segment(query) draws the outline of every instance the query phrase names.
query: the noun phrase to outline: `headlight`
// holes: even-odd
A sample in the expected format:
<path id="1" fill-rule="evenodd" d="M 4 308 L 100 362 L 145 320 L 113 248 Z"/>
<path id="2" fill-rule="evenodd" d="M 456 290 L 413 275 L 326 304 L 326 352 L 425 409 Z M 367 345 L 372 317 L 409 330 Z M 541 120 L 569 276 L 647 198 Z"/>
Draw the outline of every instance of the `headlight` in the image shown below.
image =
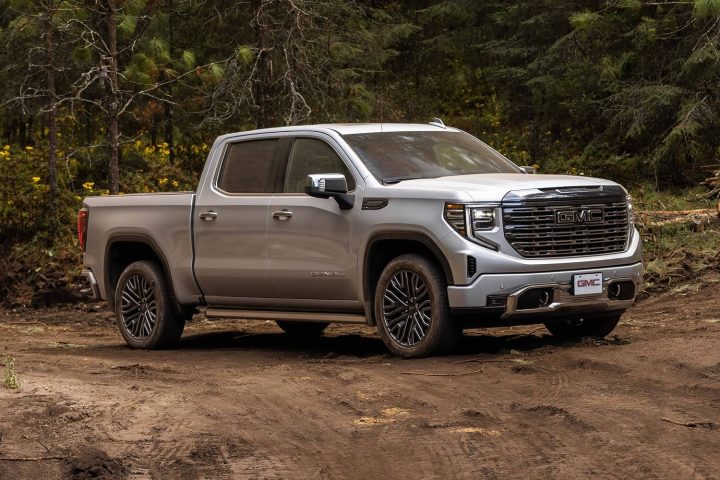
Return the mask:
<path id="1" fill-rule="evenodd" d="M 490 232 L 496 227 L 495 214 L 496 206 L 489 206 L 467 205 L 447 202 L 445 205 L 444 214 L 445 221 L 459 234 L 485 247 L 497 251 L 500 246 L 481 235 L 482 232 Z"/>
<path id="2" fill-rule="evenodd" d="M 495 212 L 494 208 L 486 207 L 475 207 L 470 209 L 470 213 L 473 231 L 484 230 L 491 230 L 494 226 Z"/>
<path id="3" fill-rule="evenodd" d="M 626 198 L 627 205 L 628 225 L 628 238 L 630 238 L 633 234 L 634 225 L 635 217 L 633 209 L 633 200 L 631 195 L 627 193 Z"/>

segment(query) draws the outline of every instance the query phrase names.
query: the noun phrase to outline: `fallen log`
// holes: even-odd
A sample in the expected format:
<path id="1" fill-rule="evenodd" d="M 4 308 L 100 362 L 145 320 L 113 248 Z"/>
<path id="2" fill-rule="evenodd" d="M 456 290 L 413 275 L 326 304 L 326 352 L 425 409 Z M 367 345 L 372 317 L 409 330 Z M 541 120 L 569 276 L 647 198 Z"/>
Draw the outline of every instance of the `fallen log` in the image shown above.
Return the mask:
<path id="1" fill-rule="evenodd" d="M 658 211 L 636 211 L 636 217 L 639 227 L 648 228 L 660 227 L 668 225 L 686 225 L 690 230 L 698 232 L 703 231 L 705 227 L 720 220 L 720 202 L 715 209 L 672 210 Z"/>

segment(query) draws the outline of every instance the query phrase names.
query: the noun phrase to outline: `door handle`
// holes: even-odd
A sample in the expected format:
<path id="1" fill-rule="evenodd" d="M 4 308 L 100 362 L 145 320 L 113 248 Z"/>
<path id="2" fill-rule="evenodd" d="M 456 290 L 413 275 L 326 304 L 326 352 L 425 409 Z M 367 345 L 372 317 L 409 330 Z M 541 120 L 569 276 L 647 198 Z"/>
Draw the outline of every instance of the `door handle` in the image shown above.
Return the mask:
<path id="1" fill-rule="evenodd" d="M 201 212 L 199 215 L 200 218 L 206 221 L 211 221 L 218 217 L 218 213 L 213 211 L 209 211 L 207 212 Z"/>
<path id="2" fill-rule="evenodd" d="M 285 209 L 278 211 L 274 211 L 271 216 L 275 219 L 284 221 L 288 219 L 293 216 L 293 212 L 290 211 L 286 209 Z"/>

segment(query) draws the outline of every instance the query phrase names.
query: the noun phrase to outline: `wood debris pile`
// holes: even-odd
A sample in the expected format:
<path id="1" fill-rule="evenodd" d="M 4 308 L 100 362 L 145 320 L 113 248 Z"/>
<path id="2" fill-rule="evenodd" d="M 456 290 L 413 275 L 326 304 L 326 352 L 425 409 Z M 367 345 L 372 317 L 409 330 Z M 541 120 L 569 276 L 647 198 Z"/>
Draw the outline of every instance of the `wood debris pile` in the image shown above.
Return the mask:
<path id="1" fill-rule="evenodd" d="M 706 194 L 707 198 L 720 198 L 720 170 L 714 170 L 711 176 L 705 179 L 701 184 L 708 187 L 711 190 Z"/>
<path id="2" fill-rule="evenodd" d="M 636 223 L 640 229 L 651 229 L 668 225 L 684 225 L 693 231 L 699 232 L 704 230 L 706 226 L 720 221 L 720 202 L 717 207 L 713 209 L 678 210 L 672 211 L 636 211 Z"/>

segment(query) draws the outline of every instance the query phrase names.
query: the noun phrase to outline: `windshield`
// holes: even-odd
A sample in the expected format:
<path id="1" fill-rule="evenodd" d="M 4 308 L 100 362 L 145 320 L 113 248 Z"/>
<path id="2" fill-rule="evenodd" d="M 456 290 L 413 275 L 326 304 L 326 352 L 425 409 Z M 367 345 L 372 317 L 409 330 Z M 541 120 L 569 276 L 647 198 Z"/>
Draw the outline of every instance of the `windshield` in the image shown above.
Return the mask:
<path id="1" fill-rule="evenodd" d="M 402 180 L 472 174 L 495 173 L 521 173 L 520 169 L 496 151 L 471 135 L 461 132 L 415 131 L 417 132 L 379 132 L 343 135 L 344 139 L 354 150 L 375 177 L 385 183 L 394 183 Z"/>

